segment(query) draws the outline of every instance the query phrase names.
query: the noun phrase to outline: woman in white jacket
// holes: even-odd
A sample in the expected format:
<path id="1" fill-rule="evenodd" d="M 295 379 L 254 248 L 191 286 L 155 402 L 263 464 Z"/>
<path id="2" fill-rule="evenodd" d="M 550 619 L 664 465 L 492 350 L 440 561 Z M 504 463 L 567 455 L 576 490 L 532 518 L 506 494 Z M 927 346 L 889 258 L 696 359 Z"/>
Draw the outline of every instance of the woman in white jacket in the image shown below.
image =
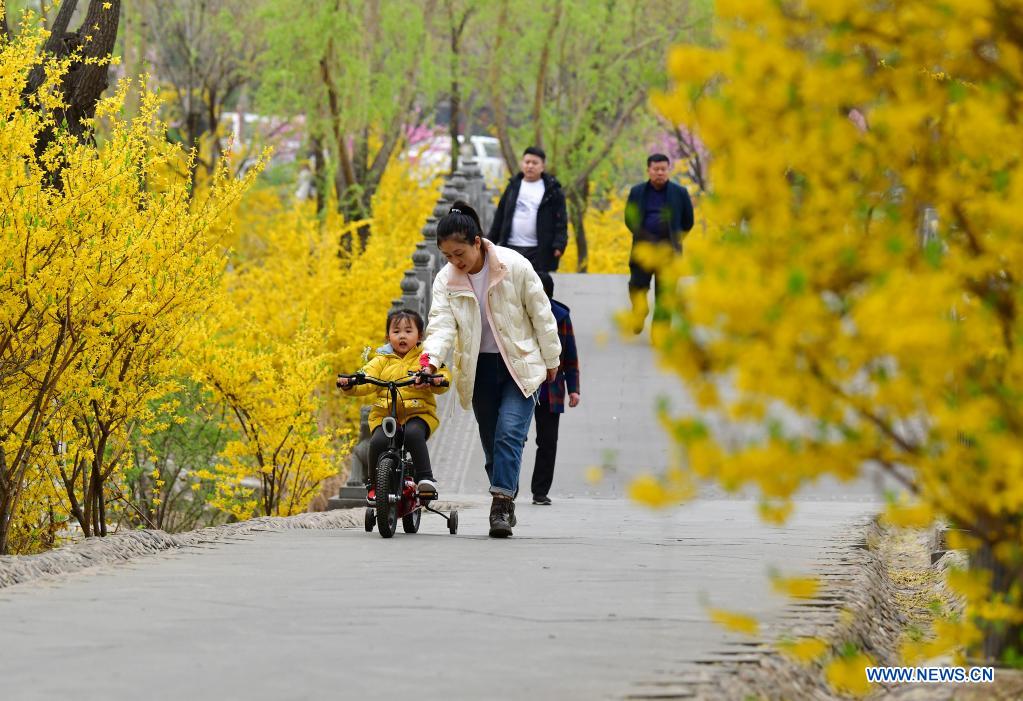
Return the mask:
<path id="1" fill-rule="evenodd" d="M 467 203 L 457 202 L 437 224 L 437 244 L 449 263 L 436 275 L 424 349 L 435 372 L 449 352 L 453 353 L 452 370 L 460 402 L 465 409 L 472 407 L 477 420 L 493 497 L 489 536 L 509 537 L 516 522 L 513 499 L 517 492 L 522 453 L 533 414 L 536 395 L 542 383 L 553 380 L 560 362 L 561 346 L 553 313 L 540 280 L 529 261 L 517 252 L 496 245 L 483 238 L 478 215 Z"/>

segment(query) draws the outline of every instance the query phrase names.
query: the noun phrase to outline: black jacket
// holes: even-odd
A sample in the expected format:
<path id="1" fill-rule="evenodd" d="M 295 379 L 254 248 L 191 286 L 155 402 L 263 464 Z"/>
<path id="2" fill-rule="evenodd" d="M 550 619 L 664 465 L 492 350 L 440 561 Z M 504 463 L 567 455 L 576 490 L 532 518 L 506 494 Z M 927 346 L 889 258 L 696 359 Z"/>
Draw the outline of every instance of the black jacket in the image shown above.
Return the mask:
<path id="1" fill-rule="evenodd" d="M 535 261 L 536 270 L 556 271 L 560 258 L 554 256 L 555 249 L 564 252 L 568 242 L 566 200 L 560 184 L 553 176 L 543 172 L 542 177 L 546 189 L 537 213 L 537 228 L 538 250 Z M 501 246 L 506 246 L 510 236 L 520 185 L 524 177 L 521 172 L 511 178 L 498 204 L 488 236 L 491 241 Z"/>
<path id="2" fill-rule="evenodd" d="M 667 205 L 670 211 L 669 224 L 669 231 L 672 245 L 676 251 L 681 251 L 681 240 L 694 224 L 694 212 L 692 203 L 686 189 L 674 182 L 667 181 Z M 650 185 L 649 181 L 633 186 L 630 192 L 625 211 L 625 221 L 628 228 L 633 235 L 633 239 L 650 240 L 649 236 L 642 229 L 642 223 L 645 210 L 646 196 Z"/>

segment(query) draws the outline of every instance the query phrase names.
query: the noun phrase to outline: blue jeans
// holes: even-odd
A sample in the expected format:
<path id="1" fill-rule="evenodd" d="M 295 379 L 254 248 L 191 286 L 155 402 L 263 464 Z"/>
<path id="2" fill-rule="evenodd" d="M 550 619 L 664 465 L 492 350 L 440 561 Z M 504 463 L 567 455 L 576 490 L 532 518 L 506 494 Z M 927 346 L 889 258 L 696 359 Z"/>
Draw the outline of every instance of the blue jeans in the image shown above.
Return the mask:
<path id="1" fill-rule="evenodd" d="M 513 497 L 517 494 L 522 454 L 533 415 L 535 402 L 533 396 L 525 397 L 509 372 L 500 354 L 494 353 L 481 353 L 478 359 L 472 403 L 486 460 L 485 468 L 491 483 L 490 492 Z"/>

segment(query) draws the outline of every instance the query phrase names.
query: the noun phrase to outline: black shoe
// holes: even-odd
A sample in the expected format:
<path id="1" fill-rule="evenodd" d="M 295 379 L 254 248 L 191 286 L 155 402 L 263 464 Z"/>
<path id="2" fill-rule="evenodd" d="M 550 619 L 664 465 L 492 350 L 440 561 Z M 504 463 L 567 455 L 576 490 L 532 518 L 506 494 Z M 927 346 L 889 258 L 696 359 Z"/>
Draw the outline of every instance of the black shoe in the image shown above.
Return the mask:
<path id="1" fill-rule="evenodd" d="M 434 500 L 438 498 L 437 483 L 431 478 L 420 479 L 417 485 L 417 489 L 418 495 L 421 500 Z"/>
<path id="2" fill-rule="evenodd" d="M 509 501 L 509 519 L 510 526 L 514 528 L 517 524 L 517 519 L 515 513 L 515 502 L 514 498 Z"/>
<path id="3" fill-rule="evenodd" d="M 495 495 L 492 502 L 489 521 L 490 525 L 489 536 L 496 538 L 504 538 L 512 535 L 512 526 L 510 518 L 512 500 L 506 497 L 499 497 Z"/>
<path id="4" fill-rule="evenodd" d="M 544 495 L 534 495 L 532 503 L 535 505 L 552 505 L 552 501 L 548 496 Z"/>

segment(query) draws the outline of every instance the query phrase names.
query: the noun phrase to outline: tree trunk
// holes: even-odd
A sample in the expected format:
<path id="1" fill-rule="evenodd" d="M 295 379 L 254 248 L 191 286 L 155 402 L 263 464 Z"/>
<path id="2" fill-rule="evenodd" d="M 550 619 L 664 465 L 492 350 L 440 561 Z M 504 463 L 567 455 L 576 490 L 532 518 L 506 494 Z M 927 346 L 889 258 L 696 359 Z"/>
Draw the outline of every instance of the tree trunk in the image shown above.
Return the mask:
<path id="1" fill-rule="evenodd" d="M 460 145 L 458 139 L 459 134 L 460 108 L 459 85 L 457 79 L 452 81 L 451 89 L 452 93 L 450 98 L 451 112 L 449 126 L 449 132 L 451 143 L 451 155 L 449 167 L 449 175 L 453 175 L 458 168 L 459 163 Z"/>
<path id="2" fill-rule="evenodd" d="M 316 208 L 317 216 L 321 216 L 325 210 L 327 185 L 326 165 L 324 161 L 322 136 L 318 134 L 314 134 L 311 138 L 310 152 L 313 168 L 313 185 L 316 195 Z"/>
<path id="3" fill-rule="evenodd" d="M 586 237 L 584 221 L 589 201 L 589 181 L 585 180 L 583 184 L 583 192 L 573 189 L 568 192 L 567 200 L 569 217 L 575 236 L 578 255 L 577 273 L 588 273 L 588 246 Z"/>
<path id="4" fill-rule="evenodd" d="M 12 512 L 12 505 L 9 499 L 9 495 L 6 489 L 0 489 L 0 555 L 8 555 L 8 536 L 10 525 L 10 516 Z"/>
<path id="5" fill-rule="evenodd" d="M 534 140 L 532 145 L 543 148 L 543 131 L 542 118 L 543 104 L 546 91 L 546 87 L 551 45 L 561 20 L 563 5 L 562 0 L 557 0 L 553 16 L 541 52 L 534 94 L 534 101 L 531 118 L 534 128 Z"/>
<path id="6" fill-rule="evenodd" d="M 189 110 L 186 116 L 186 136 L 188 144 L 188 148 L 192 154 L 191 164 L 189 170 L 189 196 L 194 198 L 197 171 L 201 158 L 201 150 L 200 139 L 202 131 L 201 126 L 201 115 L 197 109 L 190 106 Z"/>
<path id="7" fill-rule="evenodd" d="M 211 135 L 211 155 L 208 163 L 206 163 L 207 174 L 211 179 L 215 172 L 221 158 L 222 150 L 222 145 L 219 133 L 220 107 L 218 100 L 218 95 L 215 89 L 209 88 L 207 94 L 207 110 L 208 130 Z M 244 117 L 242 117 L 242 123 L 244 128 Z M 241 141 L 244 137 L 244 133 L 240 138 Z"/>
<path id="8" fill-rule="evenodd" d="M 508 124 L 508 118 L 501 89 L 499 68 L 504 57 L 502 51 L 503 38 L 507 30 L 508 12 L 508 0 L 502 0 L 498 16 L 496 31 L 496 36 L 491 54 L 487 81 L 489 86 L 494 117 L 494 124 L 505 161 L 510 173 L 519 172 L 518 163 L 511 139 Z"/>
<path id="9" fill-rule="evenodd" d="M 62 58 L 78 52 L 81 58 L 72 64 L 62 80 L 61 89 L 64 107 L 53 111 L 54 126 L 41 133 L 36 145 L 36 155 L 41 158 L 57 136 L 57 130 L 66 128 L 67 132 L 85 141 L 92 140 L 91 126 L 87 123 L 95 116 L 97 103 L 109 83 L 109 60 L 115 44 L 120 16 L 120 0 L 91 0 L 82 24 L 75 33 L 66 33 L 66 27 L 77 4 L 76 0 L 65 0 L 55 20 L 51 35 L 44 48 L 46 52 Z M 46 77 L 41 66 L 32 73 L 26 92 L 30 94 L 37 91 Z M 59 187 L 61 183 L 58 172 L 55 176 L 55 185 Z"/>
<path id="10" fill-rule="evenodd" d="M 993 662 L 1005 661 L 1008 656 L 1018 657 L 1023 650 L 1023 624 L 1000 621 L 984 621 L 980 624 L 985 636 L 981 644 L 983 659 Z M 1023 566 L 1019 562 L 1013 567 L 1004 563 L 996 558 L 990 545 L 984 542 L 977 552 L 971 553 L 970 566 L 974 569 L 991 573 L 991 591 L 995 594 L 1000 594 L 1011 600 L 1015 589 L 1015 596 L 1019 595 L 1018 589 L 1023 581 Z"/>
<path id="11" fill-rule="evenodd" d="M 452 4 L 449 0 L 447 7 L 451 36 L 451 59 L 450 64 L 451 80 L 449 132 L 451 140 L 451 157 L 449 174 L 453 174 L 458 169 L 459 159 L 459 148 L 458 137 L 460 132 L 461 110 L 461 98 L 459 76 L 459 69 L 461 61 L 461 39 L 468 21 L 473 12 L 473 8 L 466 9 L 456 27 Z"/>

